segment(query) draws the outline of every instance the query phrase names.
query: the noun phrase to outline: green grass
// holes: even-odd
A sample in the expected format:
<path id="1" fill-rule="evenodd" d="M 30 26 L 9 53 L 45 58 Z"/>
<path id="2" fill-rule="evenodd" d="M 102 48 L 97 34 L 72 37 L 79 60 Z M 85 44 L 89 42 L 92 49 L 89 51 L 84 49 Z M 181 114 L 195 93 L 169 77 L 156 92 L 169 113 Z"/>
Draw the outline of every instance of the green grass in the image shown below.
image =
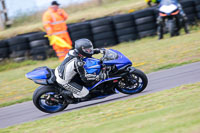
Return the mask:
<path id="1" fill-rule="evenodd" d="M 15 62 L 11 60 L 6 60 L 2 62 L 0 62 L 0 72 L 3 71 L 10 70 L 18 68 L 25 66 L 27 66 L 40 64 L 44 61 L 29 60 L 27 60 L 20 62 Z M 57 60 L 56 56 L 55 58 L 49 58 L 48 61 L 57 61 Z"/>
<path id="2" fill-rule="evenodd" d="M 165 36 L 165 39 L 158 41 L 156 37 L 150 37 L 135 41 L 136 42 L 123 43 L 110 48 L 118 50 L 125 54 L 133 63 L 133 66 L 144 71 L 146 73 L 148 73 L 159 70 L 178 66 L 194 62 L 200 61 L 200 49 L 199 38 L 200 34 L 199 30 L 191 30 L 191 34 L 187 35 L 183 34 L 180 36 L 169 39 L 168 35 Z M 43 66 L 47 66 L 53 68 L 54 68 L 60 64 L 60 62 L 54 58 L 53 59 L 49 59 L 45 61 L 32 62 L 28 61 L 24 63 L 22 62 L 18 64 L 14 63 L 14 64 L 10 63 L 2 65 L 0 65 L 0 81 L 0 108 L 17 102 L 21 102 L 25 100 L 30 100 L 34 91 L 38 86 L 38 85 L 33 82 L 25 77 L 25 74 L 30 71 L 37 67 Z"/>
<path id="3" fill-rule="evenodd" d="M 83 133 L 100 133 L 104 132 L 113 133 L 165 133 L 196 133 L 200 131 L 200 98 L 199 100 L 200 92 L 200 83 L 194 83 L 196 84 L 186 85 L 172 89 L 159 92 L 126 100 L 123 100 L 107 104 L 99 105 L 70 112 L 60 115 L 19 125 L 14 126 L 3 129 L 0 129 L 0 132 L 5 133 L 26 133 L 24 132 L 31 133 L 39 132 L 42 133 L 54 133 L 52 132 L 60 133 L 64 132 Z"/>
<path id="4" fill-rule="evenodd" d="M 0 70 L 5 69 L 4 71 L 0 72 L 0 107 L 6 106 L 9 105 L 16 103 L 30 100 L 32 96 L 33 91 L 38 87 L 38 85 L 33 83 L 32 81 L 27 79 L 25 76 L 26 73 L 36 68 L 36 67 L 47 66 L 54 68 L 60 64 L 61 63 L 54 58 L 44 61 L 39 61 L 35 62 L 35 60 L 32 64 L 26 63 L 28 64 L 22 62 L 17 65 L 10 63 L 7 65 L 5 64 L 2 69 L 0 66 Z M 12 67 L 15 66 L 17 67 L 13 69 L 9 67 L 11 65 Z M 23 64 L 27 64 L 25 66 L 21 67 Z"/>
<path id="5" fill-rule="evenodd" d="M 169 69 L 175 67 L 182 66 L 183 65 L 192 63 L 194 61 L 186 61 L 188 62 L 179 63 L 167 64 L 169 65 L 162 66 L 158 68 L 153 69 L 153 71 L 157 71 L 165 69 Z"/>
<path id="6" fill-rule="evenodd" d="M 67 21 L 68 25 L 70 23 L 80 22 L 93 19 L 107 16 L 111 16 L 122 13 L 127 13 L 132 9 L 136 10 L 141 9 L 147 7 L 145 1 L 137 0 L 103 0 L 103 4 L 101 6 L 97 4 L 97 0 L 92 0 L 84 4 L 76 5 L 72 5 L 63 9 L 69 14 L 69 18 Z M 2 31 L 0 31 L 0 39 L 3 39 L 12 37 L 18 34 L 21 34 L 35 31 L 39 31 L 44 30 L 42 24 L 42 15 L 44 12 L 45 11 L 39 12 L 38 12 L 30 16 L 24 15 L 14 20 L 14 22 L 13 26 Z"/>
<path id="7" fill-rule="evenodd" d="M 2 62 L 0 62 L 0 73 L 2 71 L 14 69 L 24 66 L 33 65 L 37 64 L 37 61 L 29 60 L 24 61 L 19 63 L 20 62 L 14 62 L 11 60 L 6 60 Z"/>

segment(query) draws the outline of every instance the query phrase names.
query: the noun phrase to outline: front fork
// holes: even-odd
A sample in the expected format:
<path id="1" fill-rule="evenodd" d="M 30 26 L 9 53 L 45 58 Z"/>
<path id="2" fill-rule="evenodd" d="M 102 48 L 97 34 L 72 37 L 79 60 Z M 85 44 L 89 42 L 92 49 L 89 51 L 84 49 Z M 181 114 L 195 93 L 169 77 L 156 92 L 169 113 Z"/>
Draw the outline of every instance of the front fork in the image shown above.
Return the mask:
<path id="1" fill-rule="evenodd" d="M 122 76 L 122 81 L 125 82 L 131 82 L 129 83 L 134 84 L 135 82 L 135 80 L 130 76 L 134 73 L 135 69 L 134 67 L 128 67 L 126 70 L 126 75 Z"/>
<path id="2" fill-rule="evenodd" d="M 135 70 L 137 70 L 133 67 L 128 67 L 126 70 L 126 75 L 122 76 L 122 78 L 119 82 L 118 84 L 119 88 L 127 88 L 127 86 L 139 85 L 138 84 L 138 79 L 136 75 L 136 77 L 133 75 Z"/>
<path id="3" fill-rule="evenodd" d="M 135 68 L 133 67 L 128 67 L 127 70 L 129 73 L 130 74 L 132 74 L 135 70 Z"/>

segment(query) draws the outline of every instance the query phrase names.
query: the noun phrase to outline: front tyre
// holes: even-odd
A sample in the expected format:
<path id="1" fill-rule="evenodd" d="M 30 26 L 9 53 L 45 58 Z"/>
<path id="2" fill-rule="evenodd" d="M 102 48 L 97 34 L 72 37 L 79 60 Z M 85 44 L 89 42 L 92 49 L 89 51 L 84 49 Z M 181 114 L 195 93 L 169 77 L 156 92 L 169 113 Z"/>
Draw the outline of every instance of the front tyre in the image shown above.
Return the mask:
<path id="1" fill-rule="evenodd" d="M 65 109 L 68 105 L 68 103 L 61 97 L 63 96 L 59 96 L 59 92 L 58 94 L 57 90 L 50 86 L 42 86 L 38 87 L 35 91 L 33 95 L 33 102 L 36 107 L 40 110 L 47 113 L 53 113 L 61 111 Z"/>
<path id="2" fill-rule="evenodd" d="M 130 73 L 125 77 L 120 80 L 122 81 L 119 81 L 117 90 L 123 93 L 128 94 L 135 94 L 140 92 L 144 90 L 146 87 L 148 83 L 148 81 L 147 77 L 141 70 L 137 69 L 136 69 L 131 73 Z"/>
<path id="3" fill-rule="evenodd" d="M 184 30 L 186 34 L 189 34 L 189 27 L 187 21 L 184 25 Z"/>
<path id="4" fill-rule="evenodd" d="M 176 32 L 176 29 L 174 20 L 168 20 L 168 29 L 171 37 L 175 36 Z"/>

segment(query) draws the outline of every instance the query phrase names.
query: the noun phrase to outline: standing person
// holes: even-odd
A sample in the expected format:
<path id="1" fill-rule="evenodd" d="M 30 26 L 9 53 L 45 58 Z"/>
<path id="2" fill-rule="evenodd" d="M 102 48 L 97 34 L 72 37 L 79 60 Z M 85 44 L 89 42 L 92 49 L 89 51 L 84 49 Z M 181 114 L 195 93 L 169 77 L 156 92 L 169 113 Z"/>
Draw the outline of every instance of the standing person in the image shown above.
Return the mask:
<path id="1" fill-rule="evenodd" d="M 48 36 L 56 35 L 57 36 L 64 40 L 68 44 L 71 46 L 72 46 L 72 42 L 69 35 L 67 31 L 67 26 L 65 22 L 68 18 L 68 14 L 62 9 L 59 8 L 59 3 L 56 2 L 58 1 L 53 1 L 48 9 L 43 15 L 43 24 Z M 57 44 L 53 44 L 53 49 L 55 50 L 58 57 L 60 61 L 63 61 L 65 57 L 69 50 L 67 47 L 61 47 Z"/>

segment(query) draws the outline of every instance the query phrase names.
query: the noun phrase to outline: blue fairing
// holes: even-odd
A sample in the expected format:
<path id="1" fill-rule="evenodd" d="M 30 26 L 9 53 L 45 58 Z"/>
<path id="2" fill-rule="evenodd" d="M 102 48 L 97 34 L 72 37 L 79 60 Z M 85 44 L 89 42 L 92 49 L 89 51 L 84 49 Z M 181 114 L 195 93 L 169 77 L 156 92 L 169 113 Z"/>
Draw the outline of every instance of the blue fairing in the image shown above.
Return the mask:
<path id="1" fill-rule="evenodd" d="M 39 67 L 41 68 L 37 68 L 30 72 L 26 74 L 26 77 L 33 80 L 42 79 L 48 79 L 49 71 L 44 67 Z"/>
<path id="2" fill-rule="evenodd" d="M 119 69 L 123 67 L 128 65 L 132 65 L 132 63 L 128 58 L 118 51 L 117 50 L 109 49 L 112 51 L 116 53 L 117 53 L 118 57 L 117 59 L 113 60 L 104 61 L 102 62 L 106 65 L 117 65 L 115 66 Z M 101 65 L 99 60 L 98 59 L 90 58 L 86 58 L 83 60 L 87 63 L 84 66 L 85 70 L 86 68 L 87 73 L 94 73 L 98 74 L 99 73 L 101 69 Z M 93 86 L 86 89 L 91 90 L 97 86 L 105 82 L 121 78 L 122 77 L 113 77 L 115 78 L 110 78 L 103 80 L 100 81 Z"/>
<path id="3" fill-rule="evenodd" d="M 48 84 L 48 80 L 51 74 L 48 70 L 47 67 L 39 67 L 41 68 L 37 68 L 30 72 L 26 74 L 26 77 L 30 79 L 39 84 Z M 125 56 L 123 54 L 116 50 L 110 49 L 112 51 L 116 53 L 117 55 L 117 59 L 111 60 L 109 60 L 103 61 L 103 64 L 108 65 L 114 65 L 119 69 L 123 67 L 128 65 L 132 65 L 131 61 Z M 85 58 L 82 60 L 86 62 L 84 66 L 85 69 L 88 74 L 99 74 L 101 70 L 101 64 L 99 59 L 91 58 Z M 115 78 L 111 78 L 103 80 L 99 82 L 94 86 L 90 88 L 88 88 L 89 90 L 94 88 L 100 84 L 104 82 L 105 82 L 116 79 L 120 78 L 121 77 L 117 77 Z"/>
<path id="4" fill-rule="evenodd" d="M 116 66 L 119 70 L 120 68 L 125 66 L 128 65 L 132 65 L 132 62 L 125 56 L 120 52 L 116 50 L 112 49 L 109 49 L 112 51 L 118 54 L 118 59 L 114 60 L 104 61 L 103 63 L 107 65 L 116 65 Z"/>
<path id="5" fill-rule="evenodd" d="M 101 69 L 100 61 L 98 59 L 92 58 L 85 58 L 82 60 L 86 62 L 86 65 L 85 63 L 84 67 L 87 73 L 92 74 L 99 74 L 99 73 Z"/>
<path id="6" fill-rule="evenodd" d="M 117 65 L 115 66 L 119 69 L 127 65 L 132 65 L 132 62 L 125 56 L 120 52 L 116 50 L 112 49 L 109 49 L 112 51 L 118 54 L 118 58 L 114 60 L 110 60 L 102 62 L 106 65 Z M 99 73 L 101 69 L 101 65 L 99 60 L 94 58 L 84 58 L 83 60 L 87 63 L 84 66 L 85 69 L 87 73 L 92 74 L 99 74 Z"/>
<path id="7" fill-rule="evenodd" d="M 122 77 L 113 77 L 115 78 L 110 78 L 103 80 L 100 81 L 93 86 L 91 87 L 86 88 L 89 90 L 91 90 L 97 86 L 105 82 L 118 79 Z"/>

